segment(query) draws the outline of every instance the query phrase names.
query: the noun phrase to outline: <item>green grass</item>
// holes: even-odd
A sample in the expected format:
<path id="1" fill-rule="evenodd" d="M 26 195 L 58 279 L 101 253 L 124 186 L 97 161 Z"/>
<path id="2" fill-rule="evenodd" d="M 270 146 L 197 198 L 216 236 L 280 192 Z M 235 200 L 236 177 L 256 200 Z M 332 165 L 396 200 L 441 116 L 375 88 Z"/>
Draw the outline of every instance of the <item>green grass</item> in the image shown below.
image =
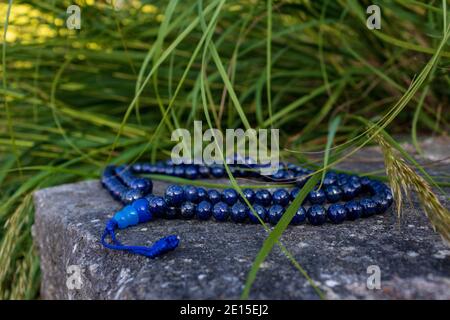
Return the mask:
<path id="1" fill-rule="evenodd" d="M 32 192 L 39 188 L 98 177 L 106 162 L 129 163 L 138 160 L 167 159 L 173 144 L 170 140 L 171 131 L 178 127 L 192 128 L 193 120 L 205 120 L 211 128 L 280 128 L 281 157 L 307 163 L 317 170 L 313 180 L 318 182 L 326 171 L 364 146 L 374 143 L 371 129 L 387 135 L 386 139 L 407 161 L 420 170 L 428 183 L 438 189 L 449 184 L 445 181 L 436 181 L 391 136 L 409 134 L 417 152 L 421 153 L 418 134 L 446 135 L 449 129 L 450 61 L 448 1 L 414 1 L 410 0 L 376 1 L 382 8 L 382 30 L 367 30 L 365 9 L 372 1 L 341 0 L 243 1 L 129 1 L 125 8 L 117 10 L 105 2 L 75 1 L 81 8 L 81 31 L 65 29 L 66 9 L 73 1 L 13 1 L 0 4 L 3 22 L 0 135 L 0 299 L 38 297 L 39 279 L 38 260 L 33 248 L 30 228 L 33 221 Z M 248 297 L 260 265 L 276 244 L 299 272 L 313 282 L 280 238 L 302 197 L 315 185 L 311 182 L 302 192 L 277 226 L 269 233 L 250 270 L 242 297 Z M 310 152 L 324 155 L 320 161 L 310 159 Z M 368 172 L 378 178 L 387 180 L 382 172 Z M 227 170 L 233 185 L 239 190 L 239 185 Z M 184 182 L 178 179 L 158 177 L 171 181 Z"/>

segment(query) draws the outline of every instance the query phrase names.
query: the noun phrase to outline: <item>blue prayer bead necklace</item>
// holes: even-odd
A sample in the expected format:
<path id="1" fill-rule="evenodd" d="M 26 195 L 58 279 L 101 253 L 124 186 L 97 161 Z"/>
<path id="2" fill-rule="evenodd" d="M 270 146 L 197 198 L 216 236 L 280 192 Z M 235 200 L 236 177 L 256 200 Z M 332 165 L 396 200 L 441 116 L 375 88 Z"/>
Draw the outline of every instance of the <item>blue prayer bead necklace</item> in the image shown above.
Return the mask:
<path id="1" fill-rule="evenodd" d="M 252 204 L 256 217 L 236 191 L 231 188 L 220 191 L 213 189 L 208 190 L 190 185 L 170 185 L 166 190 L 164 196 L 153 195 L 153 184 L 150 179 L 138 177 L 139 173 L 170 175 L 189 179 L 208 178 L 221 178 L 227 176 L 224 167 L 220 165 L 205 166 L 193 165 L 175 165 L 170 160 L 154 164 L 141 163 L 130 166 L 108 166 L 104 171 L 101 180 L 102 184 L 116 200 L 126 205 L 107 222 L 101 241 L 106 248 L 125 251 L 153 258 L 175 249 L 179 243 L 179 237 L 172 235 L 162 238 L 149 247 L 125 245 L 118 241 L 114 233 L 117 228 L 122 229 L 159 218 L 171 219 L 176 218 L 207 220 L 212 217 L 219 222 L 230 220 L 237 223 L 251 222 L 258 223 L 260 219 L 265 222 L 276 224 L 309 178 L 312 171 L 290 163 L 281 165 L 281 169 L 270 176 L 260 176 L 255 165 L 248 162 L 237 165 L 229 165 L 233 175 L 237 177 L 257 177 L 276 182 L 292 183 L 293 188 L 289 189 L 281 188 L 271 191 L 267 189 L 243 189 L 243 193 L 248 202 Z M 307 221 L 313 225 L 321 225 L 328 220 L 335 224 L 383 213 L 391 206 L 393 199 L 391 190 L 384 183 L 365 177 L 327 172 L 321 188 L 311 191 L 292 219 L 290 224 L 297 225 Z M 109 235 L 111 241 L 106 241 Z M 309 204 L 308 209 L 304 204 Z"/>

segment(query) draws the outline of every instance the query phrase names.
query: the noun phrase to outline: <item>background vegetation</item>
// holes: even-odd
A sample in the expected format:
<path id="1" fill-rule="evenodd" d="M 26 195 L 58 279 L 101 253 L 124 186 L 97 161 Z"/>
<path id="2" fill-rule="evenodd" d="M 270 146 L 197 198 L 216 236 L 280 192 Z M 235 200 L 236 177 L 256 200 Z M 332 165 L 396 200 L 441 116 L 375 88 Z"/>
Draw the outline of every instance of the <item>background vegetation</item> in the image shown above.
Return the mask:
<path id="1" fill-rule="evenodd" d="M 410 134 L 420 154 L 417 133 L 445 135 L 449 128 L 450 58 L 447 1 L 394 0 L 390 1 L 324 0 L 169 1 L 137 0 L 109 2 L 89 0 L 13 1 L 0 3 L 0 13 L 4 22 L 2 44 L 2 75 L 0 121 L 0 298 L 36 298 L 39 286 L 39 263 L 33 248 L 30 229 L 33 221 L 32 192 L 39 188 L 98 177 L 105 164 L 167 158 L 171 148 L 170 131 L 178 127 L 191 128 L 194 120 L 205 120 L 208 114 L 212 126 L 220 128 L 280 128 L 283 156 L 311 162 L 304 154 L 308 151 L 324 151 L 327 166 L 341 160 L 350 151 L 372 142 L 366 127 L 376 123 L 377 133 Z M 382 30 L 372 31 L 366 27 L 366 7 L 374 2 L 382 7 Z M 75 3 L 81 7 L 81 30 L 66 29 L 67 7 Z M 246 289 L 247 295 L 257 269 L 257 261 L 250 274 Z M 277 239 L 276 233 L 262 252 L 268 253 Z M 310 165 L 323 168 L 322 161 Z M 371 172 L 381 178 L 384 172 Z"/>

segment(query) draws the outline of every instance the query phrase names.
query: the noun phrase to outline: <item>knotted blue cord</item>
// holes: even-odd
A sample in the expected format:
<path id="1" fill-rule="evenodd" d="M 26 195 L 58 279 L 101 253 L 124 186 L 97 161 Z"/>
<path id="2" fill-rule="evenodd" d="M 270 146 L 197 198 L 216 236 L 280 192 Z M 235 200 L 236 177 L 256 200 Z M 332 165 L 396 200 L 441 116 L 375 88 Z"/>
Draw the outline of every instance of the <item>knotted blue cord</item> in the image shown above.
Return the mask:
<path id="1" fill-rule="evenodd" d="M 141 255 L 145 256 L 149 258 L 154 258 L 159 256 L 165 253 L 173 250 L 177 247 L 179 243 L 179 239 L 176 235 L 172 235 L 164 237 L 155 242 L 152 246 L 148 247 L 142 246 L 132 246 L 124 245 L 119 241 L 117 239 L 114 232 L 118 225 L 114 219 L 110 219 L 106 226 L 103 234 L 101 240 L 102 245 L 109 249 L 127 251 L 127 252 Z M 111 238 L 112 243 L 105 242 L 109 234 Z"/>

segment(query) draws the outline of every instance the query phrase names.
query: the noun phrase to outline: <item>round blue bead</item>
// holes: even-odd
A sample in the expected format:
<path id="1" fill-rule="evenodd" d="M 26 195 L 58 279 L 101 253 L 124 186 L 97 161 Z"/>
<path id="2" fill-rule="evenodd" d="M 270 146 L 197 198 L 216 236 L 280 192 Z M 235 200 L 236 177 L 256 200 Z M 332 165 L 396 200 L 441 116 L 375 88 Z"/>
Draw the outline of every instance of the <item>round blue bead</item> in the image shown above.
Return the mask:
<path id="1" fill-rule="evenodd" d="M 246 219 L 248 215 L 248 212 L 249 210 L 247 206 L 240 202 L 236 202 L 231 208 L 231 219 L 235 222 L 244 222 Z"/>
<path id="2" fill-rule="evenodd" d="M 342 191 L 340 187 L 333 185 L 331 185 L 325 188 L 325 193 L 326 197 L 329 202 L 334 203 L 340 200 L 342 196 Z"/>
<path id="3" fill-rule="evenodd" d="M 308 193 L 308 200 L 309 200 L 311 204 L 322 204 L 325 202 L 326 198 L 325 192 L 321 189 L 317 190 L 314 190 Z"/>
<path id="4" fill-rule="evenodd" d="M 221 193 L 214 189 L 209 189 L 207 193 L 208 193 L 208 197 L 209 201 L 213 204 L 220 202 L 221 198 Z"/>
<path id="5" fill-rule="evenodd" d="M 212 214 L 212 206 L 210 202 L 204 200 L 199 203 L 196 208 L 196 215 L 198 219 L 202 220 L 206 220 L 210 218 Z"/>
<path id="6" fill-rule="evenodd" d="M 345 207 L 343 205 L 339 204 L 334 204 L 330 206 L 329 206 L 327 210 L 327 215 L 330 221 L 336 224 L 341 223 L 346 219 L 347 211 Z"/>
<path id="7" fill-rule="evenodd" d="M 175 175 L 175 167 L 173 166 L 168 166 L 165 168 L 165 172 L 164 174 L 171 176 Z"/>
<path id="8" fill-rule="evenodd" d="M 300 191 L 300 188 L 296 187 L 295 187 L 291 190 L 290 195 L 290 200 L 292 201 L 296 198 Z"/>
<path id="9" fill-rule="evenodd" d="M 272 175 L 272 178 L 276 180 L 282 180 L 286 179 L 287 175 L 286 171 L 283 169 L 281 169 L 279 170 Z"/>
<path id="10" fill-rule="evenodd" d="M 208 194 L 206 190 L 207 189 L 205 189 L 201 187 L 197 187 L 197 194 L 198 198 L 197 203 L 201 202 L 202 201 L 208 200 Z"/>
<path id="11" fill-rule="evenodd" d="M 204 166 L 199 166 L 198 171 L 200 175 L 200 176 L 205 178 L 209 177 L 210 173 L 210 169 L 208 167 Z"/>
<path id="12" fill-rule="evenodd" d="M 304 207 L 302 206 L 300 206 L 297 210 L 296 214 L 293 217 L 290 223 L 290 224 L 295 225 L 297 225 L 303 223 L 306 219 L 306 211 Z"/>
<path id="13" fill-rule="evenodd" d="M 184 191 L 182 187 L 178 185 L 171 185 L 166 189 L 165 194 L 165 199 L 168 206 L 179 206 L 185 200 Z"/>
<path id="14" fill-rule="evenodd" d="M 178 177 L 184 177 L 185 173 L 185 170 L 183 166 L 175 166 L 173 174 L 174 175 Z"/>
<path id="15" fill-rule="evenodd" d="M 272 196 L 270 192 L 269 191 L 265 189 L 260 189 L 262 190 L 258 190 L 255 195 L 255 203 L 263 206 L 266 207 L 270 205 L 272 200 Z"/>
<path id="16" fill-rule="evenodd" d="M 370 185 L 372 180 L 367 177 L 361 177 L 360 180 L 359 180 L 363 190 L 368 190 L 369 185 Z"/>
<path id="17" fill-rule="evenodd" d="M 226 221 L 228 218 L 230 214 L 230 210 L 228 205 L 226 203 L 222 202 L 219 202 L 215 204 L 212 210 L 212 213 L 215 219 L 219 221 Z"/>
<path id="18" fill-rule="evenodd" d="M 326 211 L 324 207 L 320 205 L 312 205 L 307 211 L 307 217 L 309 222 L 313 225 L 320 225 L 326 222 Z"/>
<path id="19" fill-rule="evenodd" d="M 194 203 L 198 201 L 198 195 L 197 188 L 194 186 L 190 185 L 186 185 L 183 189 L 184 189 L 184 196 L 186 201 L 194 202 Z"/>
<path id="20" fill-rule="evenodd" d="M 384 213 L 387 209 L 389 207 L 388 202 L 385 197 L 380 195 L 375 195 L 377 196 L 372 197 L 372 199 L 376 204 L 376 214 L 380 214 Z"/>
<path id="21" fill-rule="evenodd" d="M 210 172 L 212 176 L 216 178 L 220 178 L 224 176 L 225 174 L 225 170 L 223 166 L 221 166 L 215 165 L 210 168 Z"/>
<path id="22" fill-rule="evenodd" d="M 347 219 L 351 220 L 355 220 L 361 217 L 363 212 L 363 208 L 359 202 L 360 201 L 355 201 L 354 200 L 347 202 L 345 205 L 345 207 L 347 211 Z"/>
<path id="23" fill-rule="evenodd" d="M 143 197 L 143 195 L 141 191 L 137 189 L 129 189 L 123 194 L 122 201 L 122 202 L 127 203 L 127 204 L 132 202 Z"/>
<path id="24" fill-rule="evenodd" d="M 296 177 L 295 183 L 297 187 L 302 188 L 310 178 L 310 176 L 304 175 L 302 176 Z"/>
<path id="25" fill-rule="evenodd" d="M 167 207 L 166 211 L 165 216 L 167 219 L 174 219 L 178 216 L 180 209 L 177 207 Z"/>
<path id="26" fill-rule="evenodd" d="M 189 179 L 197 179 L 199 174 L 198 171 L 198 170 L 195 166 L 191 165 L 190 165 L 185 168 L 185 177 Z"/>
<path id="27" fill-rule="evenodd" d="M 138 214 L 139 218 L 139 223 L 144 223 L 152 220 L 153 216 L 150 212 L 149 205 L 149 201 L 144 198 L 140 198 L 142 199 L 135 200 L 132 204 L 132 205 L 136 210 Z"/>
<path id="28" fill-rule="evenodd" d="M 222 201 L 226 203 L 231 206 L 231 205 L 235 204 L 238 199 L 238 193 L 233 189 L 224 189 L 222 193 Z"/>
<path id="29" fill-rule="evenodd" d="M 267 210 L 262 206 L 257 204 L 253 206 L 253 208 L 255 212 L 259 217 L 262 221 L 266 221 L 267 214 Z M 259 221 L 256 216 L 255 216 L 251 210 L 249 210 L 248 213 L 249 218 L 252 223 L 259 223 Z"/>
<path id="30" fill-rule="evenodd" d="M 345 200 L 350 200 L 356 197 L 357 193 L 357 190 L 351 185 L 347 183 L 341 186 L 342 194 L 342 198 Z"/>
<path id="31" fill-rule="evenodd" d="M 184 218 L 188 218 L 186 219 L 192 218 L 195 214 L 195 204 L 191 202 L 185 202 L 181 205 L 180 210 L 180 215 Z"/>
<path id="32" fill-rule="evenodd" d="M 242 190 L 243 193 L 246 199 L 252 204 L 255 200 L 255 193 L 252 189 L 246 188 Z"/>
<path id="33" fill-rule="evenodd" d="M 163 197 L 156 196 L 149 200 L 149 210 L 152 215 L 157 217 L 161 217 L 164 215 L 167 208 L 167 205 Z"/>
<path id="34" fill-rule="evenodd" d="M 276 205 L 278 204 L 271 206 L 268 211 L 268 221 L 272 224 L 276 224 L 281 218 L 285 211 L 285 208 L 280 205 Z"/>
<path id="35" fill-rule="evenodd" d="M 131 181 L 130 188 L 139 190 L 144 194 L 151 193 L 152 191 L 153 185 L 151 181 L 147 179 L 141 178 L 137 178 Z"/>
<path id="36" fill-rule="evenodd" d="M 363 208 L 362 217 L 368 217 L 373 215 L 376 214 L 377 210 L 377 206 L 375 202 L 371 199 L 367 198 L 363 198 L 365 199 L 360 200 L 360 203 Z"/>
<path id="37" fill-rule="evenodd" d="M 336 173 L 332 172 L 327 172 L 323 181 L 323 185 L 325 186 L 329 186 L 334 185 L 337 183 L 338 177 Z"/>
<path id="38" fill-rule="evenodd" d="M 272 200 L 274 204 L 278 204 L 282 206 L 284 206 L 288 205 L 290 197 L 290 195 L 288 191 L 284 189 L 278 189 L 273 193 L 272 198 Z"/>

